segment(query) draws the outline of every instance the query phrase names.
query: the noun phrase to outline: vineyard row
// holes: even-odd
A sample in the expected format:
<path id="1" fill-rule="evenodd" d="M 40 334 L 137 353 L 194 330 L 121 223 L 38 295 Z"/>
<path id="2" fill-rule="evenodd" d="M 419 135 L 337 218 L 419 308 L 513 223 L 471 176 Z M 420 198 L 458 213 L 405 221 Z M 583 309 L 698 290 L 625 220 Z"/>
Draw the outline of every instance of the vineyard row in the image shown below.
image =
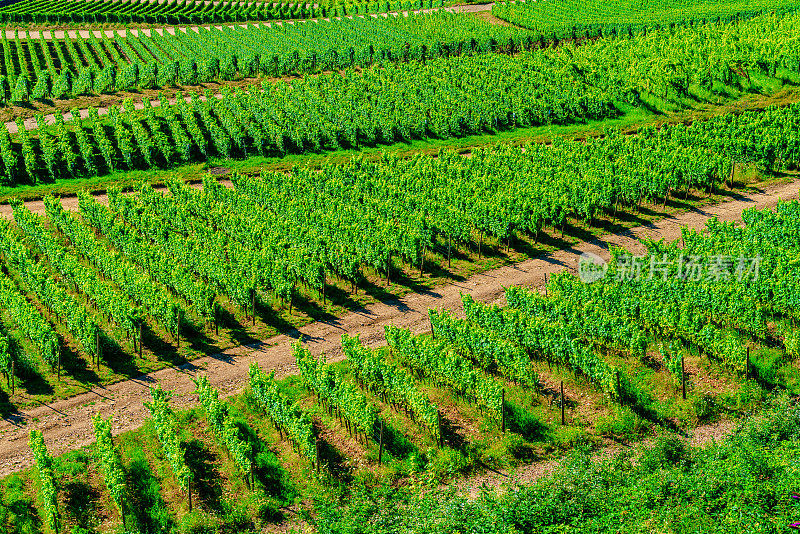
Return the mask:
<path id="1" fill-rule="evenodd" d="M 3 6 L 0 10 L 0 23 L 28 23 L 45 24 L 85 23 L 96 24 L 110 23 L 129 24 L 141 23 L 154 24 L 199 24 L 271 20 L 304 19 L 319 17 L 338 17 L 436 8 L 442 6 L 441 0 L 400 0 L 371 2 L 331 0 L 311 3 L 258 1 L 252 2 L 238 1 L 179 0 L 159 1 L 118 0 L 112 2 L 93 0 L 22 0 Z"/>
<path id="2" fill-rule="evenodd" d="M 389 156 L 373 162 L 361 158 L 317 172 L 306 169 L 252 176 L 232 176 L 232 189 L 206 177 L 202 191 L 170 180 L 168 196 L 145 184 L 134 196 L 109 190 L 109 207 L 99 203 L 86 193 L 79 195 L 80 214 L 67 213 L 56 199 L 46 198 L 46 219 L 33 214 L 19 202 L 13 206 L 16 225 L 4 224 L 3 261 L 59 322 L 64 322 L 80 349 L 97 360 L 102 358 L 106 320 L 114 324 L 135 349 L 141 351 L 142 321 L 149 320 L 178 343 L 183 323 L 217 324 L 220 296 L 249 314 L 269 291 L 291 307 L 301 288 L 324 301 L 327 284 L 336 279 L 362 285 L 368 270 L 390 279 L 398 268 L 424 269 L 427 252 L 437 250 L 447 259 L 459 247 L 481 248 L 487 236 L 507 245 L 522 233 L 536 238 L 545 227 L 560 228 L 570 217 L 590 224 L 599 217 L 614 217 L 619 209 L 636 209 L 644 202 L 661 202 L 699 190 L 711 190 L 727 182 L 736 164 L 772 169 L 788 168 L 800 162 L 800 147 L 795 133 L 800 125 L 800 106 L 792 106 L 720 117 L 704 122 L 644 130 L 635 136 L 613 135 L 585 142 L 556 142 L 552 146 L 532 145 L 522 148 L 503 146 L 476 151 L 469 160 L 451 152 L 405 159 Z M 23 329 L 37 353 L 18 357 L 20 366 L 37 360 L 55 366 L 59 359 L 57 336 L 9 279 L 0 285 L 10 324 Z M 52 149 L 43 151 L 55 168 L 76 169 L 94 160 L 87 135 L 102 139 L 104 126 L 96 120 L 91 128 L 76 130 L 79 152 L 71 148 L 69 135 L 45 138 Z M 127 140 L 121 162 L 130 166 L 136 157 L 175 157 L 171 144 L 163 140 L 156 146 L 145 144 L 148 122 L 126 124 L 117 115 L 116 138 Z M 107 164 L 118 165 L 113 145 L 107 138 L 98 147 Z M 218 145 L 234 151 L 234 140 L 223 138 L 217 125 Z M 8 162 L 8 145 L 0 144 L 0 157 Z M 514 378 L 522 382 L 536 380 L 520 371 Z M 208 114 L 200 106 L 198 115 L 208 122 Z M 85 299 L 94 311 L 83 313 Z M 31 151 L 21 163 L 31 165 Z"/>

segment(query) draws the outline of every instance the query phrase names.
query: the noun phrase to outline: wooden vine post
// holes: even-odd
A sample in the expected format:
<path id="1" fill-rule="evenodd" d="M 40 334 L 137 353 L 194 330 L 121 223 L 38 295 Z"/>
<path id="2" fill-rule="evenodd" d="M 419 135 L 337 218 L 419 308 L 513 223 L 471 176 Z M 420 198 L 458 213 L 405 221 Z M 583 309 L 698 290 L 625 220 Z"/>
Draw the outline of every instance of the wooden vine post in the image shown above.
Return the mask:
<path id="1" fill-rule="evenodd" d="M 565 405 L 564 386 L 563 379 L 560 383 L 560 389 L 561 407 L 560 405 L 561 411 L 561 425 L 564 426 L 565 424 Z"/>
<path id="2" fill-rule="evenodd" d="M 320 446 L 320 442 L 319 438 L 315 438 L 316 463 L 316 472 L 319 473 L 320 471 L 321 461 Z"/>
<path id="3" fill-rule="evenodd" d="M 751 377 L 750 368 L 750 349 L 749 345 L 746 349 L 745 370 L 745 377 L 748 381 Z"/>
<path id="4" fill-rule="evenodd" d="M 95 358 L 96 368 L 99 369 L 101 354 L 100 332 L 98 328 L 95 331 Z"/>
<path id="5" fill-rule="evenodd" d="M 219 335 L 219 306 L 215 301 L 213 309 L 214 319 L 215 335 Z"/>
<path id="6" fill-rule="evenodd" d="M 735 173 L 736 168 L 736 164 L 735 160 L 731 157 L 731 169 L 729 175 L 729 189 L 733 189 L 733 180 Z"/>
<path id="7" fill-rule="evenodd" d="M 11 383 L 11 391 L 12 395 L 14 395 L 15 389 L 15 385 L 16 365 L 15 360 L 12 359 L 11 364 L 11 375 L 10 379 Z"/>
<path id="8" fill-rule="evenodd" d="M 451 237 L 448 233 L 448 247 L 447 251 L 448 267 L 449 269 L 451 266 Z"/>
<path id="9" fill-rule="evenodd" d="M 382 465 L 383 443 L 384 423 L 382 419 L 379 434 L 379 444 L 378 465 Z"/>
<path id="10" fill-rule="evenodd" d="M 188 500 L 189 510 L 191 513 L 192 509 L 192 502 L 191 481 L 191 477 L 189 477 L 189 479 L 187 483 L 187 490 Z"/>
<path id="11" fill-rule="evenodd" d="M 252 293 L 251 313 L 252 317 L 252 325 L 255 325 L 256 315 L 256 293 L 255 288 L 253 288 Z M 290 294 L 290 315 L 291 313 L 291 296 Z"/>
<path id="12" fill-rule="evenodd" d="M 139 356 L 140 360 L 142 358 L 143 344 L 143 326 L 141 320 L 138 325 L 138 344 Z"/>
<path id="13" fill-rule="evenodd" d="M 501 393 L 501 431 L 505 434 L 506 426 L 505 393 L 504 387 Z"/>
<path id="14" fill-rule="evenodd" d="M 686 379 L 684 361 L 684 357 L 685 356 L 681 355 L 681 371 L 682 393 L 682 400 L 686 400 L 687 397 L 686 392 Z"/>
<path id="15" fill-rule="evenodd" d="M 180 311 L 178 313 L 177 320 L 175 336 L 177 347 L 179 349 L 180 349 L 181 341 L 181 325 L 182 315 Z"/>

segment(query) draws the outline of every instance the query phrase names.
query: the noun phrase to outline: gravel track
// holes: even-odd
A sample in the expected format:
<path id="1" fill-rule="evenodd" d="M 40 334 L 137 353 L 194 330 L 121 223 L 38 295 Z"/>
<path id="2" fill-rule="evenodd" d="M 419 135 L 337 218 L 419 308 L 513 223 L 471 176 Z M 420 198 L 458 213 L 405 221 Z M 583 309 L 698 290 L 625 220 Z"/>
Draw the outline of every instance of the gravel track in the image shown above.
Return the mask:
<path id="1" fill-rule="evenodd" d="M 37 128 L 36 117 L 30 117 L 22 120 L 26 130 L 33 130 Z M 14 121 L 9 121 L 4 124 L 8 130 L 12 135 L 17 133 L 19 129 Z M 46 124 L 51 125 L 55 124 L 55 114 L 43 115 Z M 102 116 L 108 114 L 110 108 L 107 106 L 97 107 L 98 115 Z M 88 108 L 79 109 L 79 114 L 81 119 L 89 119 L 89 113 Z M 61 114 L 65 122 L 72 122 L 74 118 L 71 112 Z M 141 101 L 133 101 L 134 109 L 140 110 L 144 110 L 144 103 Z M 156 99 L 151 99 L 150 104 L 154 107 L 161 107 L 160 100 Z M 177 98 L 173 97 L 167 100 L 170 106 L 177 104 Z M 207 96 L 199 94 L 197 96 L 200 101 L 207 101 Z M 222 93 L 215 93 L 214 97 L 218 99 L 222 98 Z M 187 102 L 192 101 L 188 95 L 183 98 Z"/>
<path id="2" fill-rule="evenodd" d="M 608 245 L 619 245 L 635 251 L 642 251 L 639 238 L 679 239 L 681 227 L 701 228 L 711 216 L 724 221 L 740 220 L 742 210 L 753 207 L 766 208 L 775 206 L 778 201 L 798 198 L 800 179 L 789 183 L 771 186 L 760 192 L 746 195 L 732 193 L 732 200 L 680 214 L 618 234 L 579 244 L 544 256 L 476 275 L 466 280 L 424 292 L 411 294 L 394 301 L 379 303 L 349 313 L 339 319 L 312 323 L 287 335 L 279 335 L 255 344 L 237 347 L 216 355 L 201 358 L 179 367 L 166 369 L 104 387 L 97 387 L 77 396 L 24 410 L 4 419 L 0 424 L 0 477 L 31 465 L 32 460 L 27 444 L 28 431 L 35 428 L 43 431 L 46 444 L 53 454 L 90 444 L 94 440 L 90 416 L 96 412 L 114 416 L 114 434 L 138 428 L 148 414 L 141 403 L 149 399 L 149 387 L 158 383 L 176 393 L 172 403 L 177 409 L 195 405 L 197 400 L 191 379 L 199 373 L 208 372 L 212 386 L 220 389 L 223 398 L 247 387 L 249 363 L 256 362 L 267 370 L 275 370 L 278 377 L 296 372 L 290 346 L 301 334 L 314 354 L 325 352 L 331 361 L 342 360 L 340 334 L 359 335 L 366 346 L 375 347 L 385 344 L 383 325 L 394 324 L 420 334 L 429 329 L 427 314 L 428 308 L 447 308 L 461 312 L 460 293 L 469 293 L 479 301 L 503 304 L 503 288 L 511 285 L 537 287 L 542 285 L 546 274 L 566 269 L 575 270 L 578 257 L 586 251 L 608 259 Z M 76 202 L 67 198 L 65 206 L 74 210 Z M 42 211 L 41 203 L 31 202 L 33 211 Z"/>

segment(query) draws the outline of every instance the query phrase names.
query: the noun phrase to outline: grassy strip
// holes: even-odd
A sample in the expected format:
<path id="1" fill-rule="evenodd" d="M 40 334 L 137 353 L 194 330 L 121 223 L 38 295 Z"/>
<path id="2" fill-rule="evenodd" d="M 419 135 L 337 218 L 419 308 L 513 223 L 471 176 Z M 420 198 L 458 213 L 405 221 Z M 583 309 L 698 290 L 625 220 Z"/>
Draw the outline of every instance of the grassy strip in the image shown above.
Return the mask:
<path id="1" fill-rule="evenodd" d="M 353 488 L 371 490 L 387 486 L 404 487 L 413 479 L 429 490 L 458 481 L 467 487 L 475 482 L 463 476 L 498 469 L 508 471 L 535 461 L 556 460 L 571 450 L 589 451 L 616 441 L 631 443 L 647 438 L 660 423 L 643 418 L 634 407 L 619 407 L 599 396 L 591 384 L 571 373 L 539 364 L 544 389 L 538 393 L 506 383 L 509 430 L 503 435 L 495 423 L 449 391 L 423 382 L 423 390 L 443 411 L 447 431 L 445 445 L 441 450 L 404 413 L 394 411 L 373 397 L 386 424 L 383 466 L 377 464 L 378 441 L 361 444 L 324 410 L 295 375 L 278 380 L 284 396 L 310 412 L 315 422 L 327 468 L 320 475 L 281 438 L 247 391 L 227 399 L 239 431 L 256 449 L 256 483 L 253 490 L 248 489 L 234 463 L 214 439 L 199 408 L 177 411 L 178 429 L 194 479 L 194 510 L 189 512 L 187 496 L 179 489 L 150 422 L 114 438 L 128 477 L 129 504 L 125 511 L 128 526 L 135 525 L 140 531 L 191 531 L 227 529 L 247 533 L 284 520 L 296 520 L 296 514 L 322 496 L 327 500 L 353 495 Z M 56 457 L 55 470 L 59 485 L 60 511 L 68 532 L 110 531 L 121 523 L 98 472 L 93 447 L 89 446 Z M 652 387 L 651 401 L 670 413 L 693 413 L 684 431 L 714 420 L 726 411 L 735 416 L 758 409 L 766 395 L 765 389 L 731 376 L 717 376 L 717 367 L 699 369 L 696 377 L 716 381 L 722 392 L 693 392 L 685 403 L 671 388 Z M 25 532 L 38 523 L 36 471 L 32 467 L 0 480 L 0 526 L 11 532 Z M 670 381 L 668 370 L 654 371 L 639 361 L 629 361 L 631 374 L 643 377 L 642 384 Z M 567 426 L 560 426 L 558 406 L 551 385 L 563 380 L 567 393 Z M 712 413 L 702 411 L 708 402 L 717 407 Z M 347 373 L 347 361 L 334 364 Z"/>
<path id="2" fill-rule="evenodd" d="M 691 447 L 677 437 L 667 436 L 657 439 L 652 446 L 605 457 L 579 451 L 549 474 L 513 486 L 512 491 L 484 491 L 473 497 L 444 488 L 424 492 L 415 487 L 359 486 L 345 499 L 319 498 L 315 515 L 308 515 L 319 533 L 356 532 L 374 534 L 387 532 L 428 533 L 435 524 L 438 532 L 477 531 L 491 524 L 493 532 L 533 533 L 538 532 L 590 532 L 594 533 L 643 532 L 789 532 L 789 524 L 797 519 L 797 509 L 790 496 L 796 486 L 796 468 L 793 461 L 798 452 L 797 436 L 800 431 L 797 403 L 778 397 L 765 413 L 744 422 L 735 435 L 705 448 Z"/>

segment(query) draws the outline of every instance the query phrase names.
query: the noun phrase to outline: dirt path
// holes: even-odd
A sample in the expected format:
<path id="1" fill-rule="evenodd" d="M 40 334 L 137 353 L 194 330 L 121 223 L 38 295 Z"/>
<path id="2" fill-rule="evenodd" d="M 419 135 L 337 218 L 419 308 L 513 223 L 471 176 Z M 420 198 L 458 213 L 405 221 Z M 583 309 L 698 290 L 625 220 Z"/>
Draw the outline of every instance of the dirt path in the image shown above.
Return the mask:
<path id="1" fill-rule="evenodd" d="M 106 415 L 114 414 L 114 433 L 136 429 L 147 415 L 142 403 L 149 398 L 148 388 L 158 383 L 175 392 L 174 405 L 179 408 L 196 404 L 192 376 L 207 371 L 213 386 L 219 388 L 223 396 L 235 393 L 247 386 L 249 362 L 255 362 L 280 376 L 296 372 L 290 346 L 301 334 L 314 353 L 325 352 L 331 360 L 342 359 L 340 334 L 360 335 L 366 346 L 384 345 L 383 325 L 394 324 L 419 333 L 428 329 L 427 310 L 431 308 L 447 308 L 461 311 L 460 294 L 465 291 L 482 302 L 503 303 L 503 286 L 541 286 L 545 275 L 567 268 L 574 271 L 580 254 L 588 251 L 608 259 L 608 244 L 624 246 L 632 250 L 641 250 L 638 239 L 646 237 L 674 240 L 680 237 L 680 227 L 701 228 L 708 218 L 715 216 L 724 221 L 739 220 L 743 209 L 772 207 L 781 199 L 795 199 L 800 191 L 800 180 L 769 187 L 765 191 L 746 196 L 736 194 L 731 201 L 685 213 L 637 228 L 620 235 L 611 235 L 520 263 L 473 276 L 467 280 L 426 292 L 411 294 L 399 300 L 376 304 L 350 313 L 339 319 L 309 324 L 291 335 L 279 335 L 260 343 L 238 347 L 217 355 L 201 358 L 178 368 L 170 368 L 105 387 L 97 387 L 72 398 L 25 410 L 0 422 L 0 477 L 30 465 L 31 459 L 27 444 L 28 429 L 42 429 L 48 447 L 55 454 L 91 443 L 93 439 L 90 415 L 98 411 Z"/>
<path id="2" fill-rule="evenodd" d="M 79 36 L 87 40 L 92 34 L 99 39 L 105 36 L 113 39 L 117 35 L 124 37 L 128 35 L 137 36 L 140 32 L 149 37 L 154 30 L 161 35 L 165 33 L 173 35 L 178 31 L 198 31 L 200 27 L 207 29 L 213 28 L 222 29 L 223 25 L 232 28 L 252 26 L 256 27 L 289 24 L 337 20 L 342 20 L 343 17 L 304 19 L 266 22 L 234 23 L 222 25 L 182 26 L 169 26 L 162 28 L 94 30 L 90 29 L 61 30 L 30 30 L 29 34 L 31 39 L 63 39 L 67 36 L 73 40 Z M 348 15 L 343 18 L 353 19 L 357 17 L 365 18 L 369 16 L 373 18 L 395 16 L 434 12 L 442 10 L 454 13 L 477 13 L 491 10 L 493 4 L 471 4 L 440 8 L 436 8 L 408 11 L 370 14 L 366 15 Z M 23 30 L 5 30 L 6 38 L 12 40 L 18 35 L 21 40 L 26 39 L 28 34 Z"/>
<path id="3" fill-rule="evenodd" d="M 77 196 L 60 197 L 61 204 L 66 210 L 75 211 L 79 211 L 79 201 Z M 26 201 L 25 206 L 38 215 L 46 215 L 44 200 Z M 13 207 L 9 204 L 0 204 L 0 219 L 13 219 Z M 107 193 L 91 193 L 95 200 L 105 205 L 109 204 Z M 227 187 L 232 188 L 233 184 L 229 179 L 217 179 L 218 182 Z M 152 188 L 157 191 L 166 192 L 168 187 L 161 185 L 156 185 Z M 203 189 L 202 182 L 195 182 L 188 185 L 197 189 Z M 124 195 L 135 194 L 135 191 L 121 193 Z"/>
<path id="4" fill-rule="evenodd" d="M 30 117 L 22 120 L 26 130 L 35 130 L 38 126 L 35 117 Z M 17 133 L 19 129 L 14 121 L 9 121 L 4 124 L 8 130 L 12 135 Z M 55 124 L 55 114 L 49 114 L 43 116 L 45 123 L 49 125 Z M 97 107 L 98 115 L 103 116 L 109 113 L 109 106 Z M 79 109 L 79 114 L 81 119 L 88 119 L 89 115 L 88 108 Z M 70 111 L 62 114 L 64 122 L 69 122 L 75 119 Z M 134 109 L 141 110 L 145 107 L 143 101 L 133 101 Z M 151 99 L 150 103 L 152 107 L 161 107 L 160 100 L 156 99 Z M 171 107 L 177 103 L 177 98 L 173 97 L 168 99 L 168 103 Z M 207 101 L 207 96 L 199 94 L 198 97 L 200 101 Z M 218 99 L 222 98 L 222 93 L 217 93 L 213 96 Z M 187 102 L 192 101 L 188 95 L 183 98 Z"/>

